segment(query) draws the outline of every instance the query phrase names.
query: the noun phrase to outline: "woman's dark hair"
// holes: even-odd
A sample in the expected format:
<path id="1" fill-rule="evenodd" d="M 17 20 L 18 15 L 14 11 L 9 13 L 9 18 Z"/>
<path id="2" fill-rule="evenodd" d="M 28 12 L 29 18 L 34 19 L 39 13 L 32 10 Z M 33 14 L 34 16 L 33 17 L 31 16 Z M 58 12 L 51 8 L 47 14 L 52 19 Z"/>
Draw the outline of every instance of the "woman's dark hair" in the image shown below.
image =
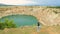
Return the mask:
<path id="1" fill-rule="evenodd" d="M 37 26 L 40 26 L 40 22 L 39 23 L 38 21 Z"/>

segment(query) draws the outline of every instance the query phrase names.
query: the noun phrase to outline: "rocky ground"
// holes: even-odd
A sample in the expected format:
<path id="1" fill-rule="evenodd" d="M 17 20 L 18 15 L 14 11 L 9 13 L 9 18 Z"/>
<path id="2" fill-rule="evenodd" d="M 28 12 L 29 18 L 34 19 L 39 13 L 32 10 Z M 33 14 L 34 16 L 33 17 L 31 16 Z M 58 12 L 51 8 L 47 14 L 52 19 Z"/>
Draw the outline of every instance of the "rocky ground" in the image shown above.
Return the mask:
<path id="1" fill-rule="evenodd" d="M 11 29 L 5 28 L 4 30 L 0 30 L 0 34 L 60 34 L 60 26 L 58 25 L 56 26 L 42 26 L 39 32 L 37 32 L 37 30 L 36 26 L 28 26 L 17 28 L 9 28 Z"/>

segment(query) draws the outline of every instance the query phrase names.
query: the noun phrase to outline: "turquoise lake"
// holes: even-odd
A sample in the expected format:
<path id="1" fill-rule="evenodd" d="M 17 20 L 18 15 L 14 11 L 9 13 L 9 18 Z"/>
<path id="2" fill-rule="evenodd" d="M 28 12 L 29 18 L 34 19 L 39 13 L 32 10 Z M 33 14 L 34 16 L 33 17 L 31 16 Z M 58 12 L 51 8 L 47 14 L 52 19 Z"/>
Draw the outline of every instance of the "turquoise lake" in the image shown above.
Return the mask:
<path id="1" fill-rule="evenodd" d="M 3 17 L 0 19 L 1 22 L 4 22 L 6 20 L 4 19 L 13 20 L 15 24 L 19 27 L 20 26 L 29 26 L 36 25 L 38 21 L 36 17 L 29 15 L 11 15 Z"/>

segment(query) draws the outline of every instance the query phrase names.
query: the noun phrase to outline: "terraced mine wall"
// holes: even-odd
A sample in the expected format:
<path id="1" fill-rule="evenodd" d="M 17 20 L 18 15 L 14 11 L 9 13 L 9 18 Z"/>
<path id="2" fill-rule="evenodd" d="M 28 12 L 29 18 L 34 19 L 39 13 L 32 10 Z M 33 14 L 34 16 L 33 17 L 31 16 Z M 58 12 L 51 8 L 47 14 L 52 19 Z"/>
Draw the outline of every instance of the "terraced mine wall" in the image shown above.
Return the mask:
<path id="1" fill-rule="evenodd" d="M 60 13 L 56 13 L 56 12 L 60 12 L 60 9 L 58 8 L 50 8 L 38 6 L 16 6 L 18 7 L 8 8 L 3 8 L 1 9 L 0 7 L 0 18 L 4 17 L 5 16 L 11 15 L 22 14 L 35 16 L 38 20 L 38 21 L 44 25 L 51 26 L 51 25 L 55 25 L 59 24 L 60 26 Z M 3 11 L 3 9 L 4 9 L 4 10 Z"/>

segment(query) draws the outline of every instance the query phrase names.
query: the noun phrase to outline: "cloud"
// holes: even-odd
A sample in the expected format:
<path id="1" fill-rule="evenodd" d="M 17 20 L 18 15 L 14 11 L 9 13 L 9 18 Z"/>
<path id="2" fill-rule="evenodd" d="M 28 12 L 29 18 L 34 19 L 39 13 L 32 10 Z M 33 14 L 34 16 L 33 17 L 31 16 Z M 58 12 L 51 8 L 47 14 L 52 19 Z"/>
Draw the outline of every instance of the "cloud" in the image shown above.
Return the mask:
<path id="1" fill-rule="evenodd" d="M 20 5 L 31 4 L 35 4 L 37 3 L 31 0 L 0 0 L 0 4 L 1 3 L 12 5 Z"/>

